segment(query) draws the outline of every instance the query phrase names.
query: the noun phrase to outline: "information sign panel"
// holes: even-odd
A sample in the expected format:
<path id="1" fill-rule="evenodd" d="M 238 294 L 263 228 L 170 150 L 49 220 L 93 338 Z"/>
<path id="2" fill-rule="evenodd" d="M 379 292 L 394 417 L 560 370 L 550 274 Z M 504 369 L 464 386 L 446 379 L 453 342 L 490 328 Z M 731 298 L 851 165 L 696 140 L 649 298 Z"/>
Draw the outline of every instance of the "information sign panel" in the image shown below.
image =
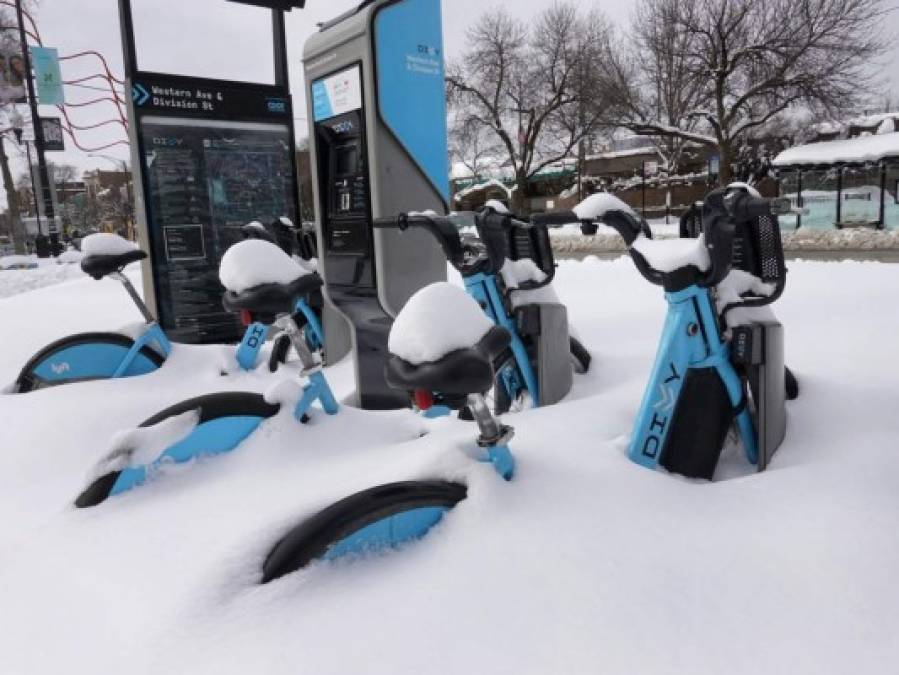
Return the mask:
<path id="1" fill-rule="evenodd" d="M 242 238 L 241 227 L 251 221 L 269 222 L 284 215 L 296 222 L 294 186 L 290 128 L 285 124 L 236 122 L 148 115 L 141 120 L 141 144 L 143 148 L 149 243 L 152 253 L 156 306 L 161 325 L 174 340 L 192 343 L 228 342 L 237 339 L 240 329 L 236 318 L 222 309 L 222 287 L 218 279 L 218 267 L 225 250 Z"/>

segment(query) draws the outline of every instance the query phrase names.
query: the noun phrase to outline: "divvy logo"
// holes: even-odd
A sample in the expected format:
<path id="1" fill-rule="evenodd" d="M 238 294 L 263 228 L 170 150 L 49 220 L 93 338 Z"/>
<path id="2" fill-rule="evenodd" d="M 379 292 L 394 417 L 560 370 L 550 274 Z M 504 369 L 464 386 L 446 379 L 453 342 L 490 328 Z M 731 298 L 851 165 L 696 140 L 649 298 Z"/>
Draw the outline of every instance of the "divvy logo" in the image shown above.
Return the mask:
<path id="1" fill-rule="evenodd" d="M 50 365 L 51 369 L 55 374 L 60 375 L 67 372 L 71 370 L 69 363 L 65 362 L 59 363 L 51 363 Z"/>
<path id="2" fill-rule="evenodd" d="M 282 114 L 287 112 L 287 104 L 286 100 L 282 99 L 267 99 L 267 108 L 269 112 L 276 113 L 282 113 Z"/>
<path id="3" fill-rule="evenodd" d="M 418 44 L 418 53 L 423 55 L 436 57 L 440 56 L 440 49 L 436 47 L 428 45 Z"/>

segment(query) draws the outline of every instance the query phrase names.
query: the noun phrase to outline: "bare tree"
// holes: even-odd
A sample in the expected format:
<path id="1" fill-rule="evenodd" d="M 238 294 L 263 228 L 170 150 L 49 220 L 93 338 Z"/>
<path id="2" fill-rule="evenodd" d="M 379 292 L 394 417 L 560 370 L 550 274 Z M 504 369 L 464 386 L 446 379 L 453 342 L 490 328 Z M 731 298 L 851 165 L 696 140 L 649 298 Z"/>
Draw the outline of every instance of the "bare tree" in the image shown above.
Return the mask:
<path id="1" fill-rule="evenodd" d="M 646 132 L 647 124 L 682 130 L 684 135 L 652 134 L 654 143 L 663 161 L 663 170 L 676 174 L 689 143 L 702 142 L 704 135 L 698 132 L 702 121 L 691 113 L 703 102 L 705 94 L 705 78 L 696 72 L 691 56 L 694 51 L 694 37 L 686 31 L 675 31 L 680 0 L 641 0 L 636 9 L 628 36 L 610 43 L 602 61 L 606 76 L 604 93 L 611 106 L 607 109 L 613 113 L 610 126 L 620 125 L 636 132 Z"/>
<path id="2" fill-rule="evenodd" d="M 463 113 L 451 116 L 449 127 L 449 152 L 451 161 L 455 164 L 461 164 L 471 175 L 475 179 L 480 179 L 486 171 L 494 164 L 498 155 L 502 154 L 503 149 L 498 143 L 495 135 L 477 119 Z"/>
<path id="3" fill-rule="evenodd" d="M 545 167 L 572 156 L 582 139 L 592 134 L 600 122 L 600 109 L 585 102 L 597 99 L 599 89 L 598 62 L 609 33 L 607 24 L 597 9 L 583 14 L 572 3 L 555 3 L 528 25 L 512 17 L 504 10 L 493 10 L 481 17 L 468 33 L 469 48 L 460 61 L 449 65 L 447 78 L 449 101 L 454 113 L 472 127 L 486 130 L 495 138 L 515 176 L 514 209 L 526 211 L 531 179 Z"/>
<path id="4" fill-rule="evenodd" d="M 885 48 L 878 26 L 886 11 L 882 0 L 661 0 L 642 0 L 639 16 L 653 23 L 655 17 L 666 17 L 657 27 L 661 38 L 648 40 L 638 18 L 635 31 L 642 33 L 637 48 L 653 52 L 645 57 L 631 56 L 630 60 L 613 59 L 606 81 L 618 106 L 617 122 L 637 133 L 695 142 L 716 148 L 720 154 L 722 183 L 730 180 L 737 151 L 745 138 L 787 110 L 802 105 L 822 110 L 832 115 L 852 107 L 869 83 L 868 65 Z M 675 104 L 653 105 L 654 99 L 631 90 L 621 73 L 629 64 L 641 74 L 635 81 L 655 84 L 657 103 L 666 101 L 666 70 L 652 67 L 657 63 L 675 65 Z"/>
<path id="5" fill-rule="evenodd" d="M 23 255 L 26 251 L 26 234 L 25 227 L 21 220 L 18 196 L 11 170 L 5 144 L 7 140 L 16 140 L 14 128 L 7 124 L 0 131 L 0 174 L 2 174 L 3 185 L 7 198 L 8 209 L 7 211 L 15 252 Z M 8 6 L 0 7 L 0 51 L 6 54 L 15 53 L 23 48 L 20 42 L 18 21 L 15 11 Z M 8 102 L 9 98 L 4 96 L 3 105 L 3 111 L 9 119 L 11 114 L 17 114 L 14 109 L 14 104 Z M 25 0 L 23 5 L 26 10 L 32 10 L 38 5 L 38 0 Z"/>

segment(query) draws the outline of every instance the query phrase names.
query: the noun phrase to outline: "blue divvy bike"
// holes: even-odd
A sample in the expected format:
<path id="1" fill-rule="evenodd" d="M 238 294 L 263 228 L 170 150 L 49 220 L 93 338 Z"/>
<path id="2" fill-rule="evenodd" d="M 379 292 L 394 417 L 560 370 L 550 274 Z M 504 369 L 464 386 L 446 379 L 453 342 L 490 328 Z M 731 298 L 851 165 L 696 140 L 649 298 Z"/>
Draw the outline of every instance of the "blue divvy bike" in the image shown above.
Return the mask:
<path id="1" fill-rule="evenodd" d="M 422 537 L 467 495 L 467 487 L 463 483 L 431 480 L 402 482 L 378 486 L 343 499 L 303 520 L 284 535 L 269 552 L 263 565 L 261 582 L 266 583 L 302 568 L 315 560 L 331 560 L 347 555 L 391 548 Z M 406 392 L 419 408 L 427 410 L 437 401 L 452 410 L 468 410 L 477 424 L 479 433 L 476 441 L 482 461 L 490 463 L 498 475 L 508 482 L 513 478 L 516 463 L 508 445 L 514 434 L 512 427 L 502 424 L 487 404 L 485 393 L 494 387 L 497 375 L 493 366 L 498 356 L 510 347 L 511 333 L 501 326 L 493 326 L 481 339 L 465 348 L 455 350 L 432 362 L 412 364 L 393 353 L 385 366 L 385 378 L 391 387 Z"/>
<path id="2" fill-rule="evenodd" d="M 124 492 L 144 483 L 165 464 L 183 463 L 199 457 L 211 456 L 232 451 L 249 436 L 266 420 L 277 414 L 281 408 L 280 404 L 268 402 L 262 394 L 243 392 L 225 392 L 194 398 L 175 405 L 155 415 L 140 425 L 145 429 L 192 411 L 198 412 L 197 424 L 184 438 L 168 447 L 151 463 L 107 471 L 92 482 L 74 502 L 79 508 L 96 506 L 110 497 Z M 321 369 L 321 365 L 308 346 L 306 336 L 293 317 L 299 302 L 309 294 L 320 290 L 323 280 L 315 273 L 303 275 L 288 283 L 264 283 L 239 293 L 227 291 L 222 299 L 225 309 L 243 315 L 251 325 L 275 326 L 287 336 L 302 365 L 301 375 L 306 381 L 300 398 L 294 409 L 294 418 L 306 423 L 314 403 L 319 402 L 325 414 L 337 414 L 339 406 Z"/>
<path id="3" fill-rule="evenodd" d="M 49 387 L 94 380 L 134 377 L 150 373 L 161 367 L 171 352 L 171 344 L 164 331 L 123 272 L 127 265 L 144 259 L 148 256 L 143 250 L 136 249 L 120 254 L 97 254 L 84 257 L 81 262 L 82 270 L 97 281 L 107 277 L 121 283 L 146 322 L 135 338 L 113 332 L 92 332 L 68 336 L 46 346 L 33 356 L 21 370 L 12 388 L 13 393 L 25 393 Z M 297 300 L 295 313 L 310 349 L 314 352 L 321 350 L 324 341 L 320 315 L 320 290 Z M 271 326 L 251 321 L 236 352 L 236 361 L 243 370 L 252 370 L 257 366 L 259 355 L 271 330 Z M 279 340 L 273 349 L 269 367 L 274 373 L 279 362 L 283 362 L 289 348 L 289 340 Z M 245 229 L 245 236 L 259 236 Z"/>
<path id="4" fill-rule="evenodd" d="M 570 335 L 566 307 L 558 302 L 515 302 L 516 297 L 552 284 L 556 268 L 551 247 L 547 226 L 560 218 L 553 214 L 535 216 L 531 222 L 523 222 L 508 214 L 485 208 L 481 212 L 443 217 L 427 214 L 401 214 L 397 217 L 375 219 L 376 228 L 395 228 L 403 231 L 411 227 L 424 228 L 436 238 L 450 263 L 462 275 L 466 290 L 478 303 L 493 322 L 507 331 L 510 336 L 509 346 L 495 356 L 496 384 L 487 399 L 496 414 L 519 410 L 528 400 L 534 407 L 556 403 L 570 391 L 574 372 L 584 373 L 589 369 L 591 357 L 585 348 Z M 542 280 L 519 281 L 513 288 L 506 284 L 502 272 L 507 261 L 530 261 L 543 276 Z M 478 240 L 464 242 L 458 228 L 472 225 L 477 229 Z M 571 222 L 570 214 L 565 214 L 560 221 Z"/>
<path id="5" fill-rule="evenodd" d="M 784 292 L 786 270 L 776 212 L 784 206 L 779 201 L 758 198 L 741 189 L 719 189 L 707 195 L 702 208 L 702 237 L 695 240 L 697 248 L 705 248 L 709 262 L 706 270 L 693 263 L 663 271 L 654 267 L 641 240 L 646 228 L 630 210 L 607 211 L 599 220 L 620 232 L 639 271 L 647 280 L 664 288 L 669 309 L 653 370 L 637 418 L 627 454 L 634 462 L 650 468 L 660 466 L 689 477 L 712 479 L 729 429 L 735 425 L 748 461 L 763 471 L 787 432 L 785 400 L 798 396 L 798 385 L 784 365 L 783 325 L 769 317 L 728 327 L 728 314 L 738 308 L 759 307 L 773 303 Z M 763 293 L 750 289 L 742 293 L 739 301 L 717 307 L 717 288 L 732 270 L 740 270 L 757 278 L 771 292 Z"/>

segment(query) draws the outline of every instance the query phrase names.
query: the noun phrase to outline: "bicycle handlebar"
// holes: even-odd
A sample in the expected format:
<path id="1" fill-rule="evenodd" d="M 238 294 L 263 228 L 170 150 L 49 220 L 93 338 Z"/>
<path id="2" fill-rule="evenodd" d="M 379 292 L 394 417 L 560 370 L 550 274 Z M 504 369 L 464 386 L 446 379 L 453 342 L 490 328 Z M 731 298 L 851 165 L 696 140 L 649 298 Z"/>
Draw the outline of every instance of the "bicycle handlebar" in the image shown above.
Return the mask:
<path id="1" fill-rule="evenodd" d="M 462 273 L 465 268 L 465 254 L 460 235 L 456 226 L 447 217 L 424 215 L 412 215 L 404 213 L 394 217 L 384 218 L 374 218 L 372 227 L 380 229 L 398 229 L 403 232 L 410 227 L 420 227 L 425 229 L 433 235 L 440 245 L 450 263 Z"/>
<path id="2" fill-rule="evenodd" d="M 536 214 L 531 217 L 531 222 L 536 225 L 541 226 L 560 226 L 575 223 L 580 224 L 582 221 L 574 211 L 567 210 L 555 211 L 547 213 Z"/>

